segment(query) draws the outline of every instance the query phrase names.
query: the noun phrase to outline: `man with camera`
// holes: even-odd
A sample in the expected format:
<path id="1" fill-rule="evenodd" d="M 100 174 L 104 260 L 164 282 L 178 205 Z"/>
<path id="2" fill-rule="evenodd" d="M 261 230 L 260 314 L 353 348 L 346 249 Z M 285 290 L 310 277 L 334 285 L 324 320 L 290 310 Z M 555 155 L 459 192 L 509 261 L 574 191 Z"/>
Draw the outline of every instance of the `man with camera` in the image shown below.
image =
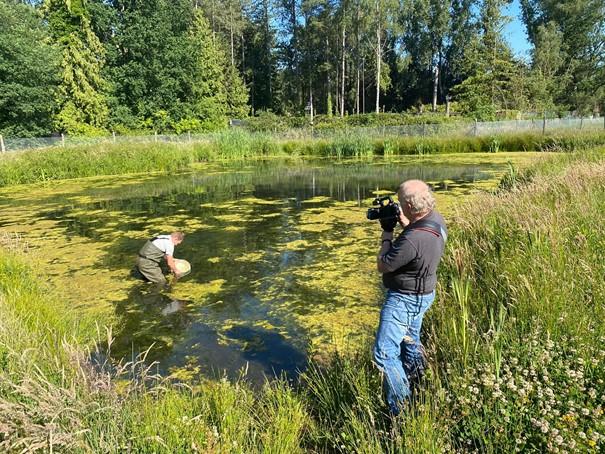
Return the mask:
<path id="1" fill-rule="evenodd" d="M 447 233 L 444 218 L 434 210 L 435 200 L 427 184 L 419 180 L 408 180 L 401 184 L 398 191 L 399 205 L 389 199 L 389 203 L 374 202 L 381 207 L 369 210 L 368 218 L 379 219 L 382 227 L 381 246 L 377 261 L 378 272 L 382 273 L 383 283 L 387 289 L 386 299 L 382 307 L 374 349 L 374 360 L 383 373 L 387 399 L 391 413 L 398 416 L 405 401 L 410 396 L 410 382 L 422 378 L 425 366 L 424 350 L 420 340 L 420 334 L 423 316 L 434 301 L 437 277 L 436 271 L 444 250 Z M 404 230 L 394 239 L 393 231 L 399 222 Z"/>

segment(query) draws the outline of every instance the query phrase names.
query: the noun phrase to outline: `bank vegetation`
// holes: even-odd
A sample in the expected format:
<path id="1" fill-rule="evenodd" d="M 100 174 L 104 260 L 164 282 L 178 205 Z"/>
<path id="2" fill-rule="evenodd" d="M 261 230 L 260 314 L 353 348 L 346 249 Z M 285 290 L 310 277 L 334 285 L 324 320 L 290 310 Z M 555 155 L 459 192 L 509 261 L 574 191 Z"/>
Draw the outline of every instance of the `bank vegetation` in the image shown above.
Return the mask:
<path id="1" fill-rule="evenodd" d="M 605 144 L 605 132 L 591 131 L 580 133 L 576 131 L 544 134 L 529 133 L 486 136 L 410 137 L 400 136 L 378 138 L 345 130 L 343 134 L 326 139 L 289 139 L 279 140 L 267 133 L 249 133 L 241 131 L 230 131 L 214 135 L 206 141 L 181 144 L 162 143 L 146 144 L 116 144 L 106 143 L 73 147 L 40 149 L 5 154 L 0 156 L 0 186 L 4 186 L 103 175 L 118 175 L 130 173 L 164 172 L 187 171 L 196 163 L 227 159 L 264 158 L 278 156 L 346 158 L 371 158 L 377 156 L 424 155 L 448 153 L 537 151 L 568 152 L 586 149 Z"/>

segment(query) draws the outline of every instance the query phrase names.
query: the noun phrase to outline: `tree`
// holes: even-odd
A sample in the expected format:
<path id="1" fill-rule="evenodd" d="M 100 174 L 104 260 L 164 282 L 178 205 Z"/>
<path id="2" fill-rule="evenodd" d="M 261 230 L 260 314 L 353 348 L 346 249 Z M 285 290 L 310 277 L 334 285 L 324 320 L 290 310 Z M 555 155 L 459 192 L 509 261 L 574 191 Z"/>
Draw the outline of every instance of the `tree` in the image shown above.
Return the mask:
<path id="1" fill-rule="evenodd" d="M 565 63 L 560 67 L 561 75 L 569 74 L 568 82 L 564 92 L 564 102 L 581 111 L 589 111 L 597 108 L 598 104 L 605 101 L 605 90 L 603 82 L 603 68 L 605 64 L 605 2 L 597 0 L 521 0 L 523 18 L 527 26 L 530 40 L 537 47 L 543 38 L 544 30 L 539 27 L 548 27 L 548 23 L 553 23 L 556 30 L 560 31 L 561 45 L 561 55 L 565 55 Z"/>
<path id="2" fill-rule="evenodd" d="M 279 93 L 280 89 L 277 82 L 277 67 L 275 55 L 275 32 L 272 26 L 273 16 L 270 0 L 255 0 L 251 3 L 248 15 L 248 25 L 244 33 L 248 57 L 244 63 L 244 76 L 250 87 L 250 95 L 253 112 L 260 110 L 272 110 L 278 112 L 282 110 L 279 100 Z"/>
<path id="3" fill-rule="evenodd" d="M 219 129 L 226 124 L 227 104 L 224 73 L 225 66 L 219 48 L 215 45 L 208 22 L 200 10 L 194 12 L 194 21 L 190 30 L 190 49 L 194 59 L 193 71 L 190 75 L 191 100 L 193 107 L 193 116 L 201 121 L 201 128 L 207 130 Z"/>
<path id="4" fill-rule="evenodd" d="M 87 135 L 103 133 L 108 117 L 108 108 L 106 98 L 107 84 L 101 74 L 105 61 L 104 49 L 97 37 L 92 31 L 83 0 L 47 0 L 44 5 L 44 11 L 54 40 L 62 50 L 61 77 L 57 98 L 59 107 L 55 120 L 55 126 L 66 133 Z"/>
<path id="5" fill-rule="evenodd" d="M 532 54 L 532 69 L 530 77 L 530 91 L 532 99 L 533 108 L 538 111 L 553 110 L 565 104 L 565 91 L 571 79 L 570 68 L 565 67 L 567 56 L 564 50 L 563 36 L 553 21 L 547 24 L 538 26 L 534 38 L 535 44 Z"/>
<path id="6" fill-rule="evenodd" d="M 287 112 L 301 113 L 304 107 L 303 98 L 303 82 L 301 79 L 301 59 L 300 54 L 301 50 L 300 37 L 302 27 L 300 23 L 300 0 L 276 0 L 278 17 L 282 26 L 278 28 L 280 38 L 278 48 L 278 54 L 279 64 L 284 68 L 281 72 L 283 82 L 282 86 L 284 93 L 283 100 L 289 104 L 284 107 Z"/>
<path id="7" fill-rule="evenodd" d="M 192 118 L 199 121 L 199 129 L 206 130 L 215 130 L 225 126 L 227 117 L 241 117 L 247 115 L 247 103 L 248 97 L 247 90 L 235 66 L 231 65 L 224 48 L 220 44 L 217 39 L 212 38 L 209 22 L 200 10 L 194 10 L 194 20 L 189 32 L 190 40 L 190 53 L 194 59 L 194 64 L 189 78 L 191 97 L 191 101 L 193 105 Z"/>
<path id="8" fill-rule="evenodd" d="M 129 128 L 153 128 L 157 130 L 170 130 L 174 124 L 192 115 L 194 109 L 192 104 L 190 75 L 196 62 L 189 45 L 189 31 L 194 19 L 193 6 L 189 0 L 113 0 L 113 7 L 118 13 L 114 38 L 107 44 L 116 48 L 117 52 L 110 71 L 116 108 L 113 113 L 112 122 L 124 125 Z"/>
<path id="9" fill-rule="evenodd" d="M 0 79 L 0 134 L 16 136 L 32 136 L 49 134 L 52 130 L 53 114 L 56 108 L 55 99 L 59 81 L 59 52 L 50 42 L 50 36 L 32 7 L 13 2 L 1 1 L 0 6 Z"/>
<path id="10" fill-rule="evenodd" d="M 375 84 L 376 88 L 375 107 L 375 112 L 380 113 L 380 94 L 381 88 L 388 88 L 385 70 L 382 66 L 383 58 L 387 41 L 386 34 L 394 29 L 399 11 L 399 2 L 396 0 L 374 0 L 373 10 L 374 16 L 373 26 L 375 33 L 374 49 L 375 55 Z"/>
<path id="11" fill-rule="evenodd" d="M 484 0 L 480 14 L 480 24 L 482 31 L 481 36 L 472 38 L 466 52 L 462 70 L 468 77 L 457 85 L 453 90 L 465 113 L 473 115 L 477 118 L 486 119 L 493 119 L 498 111 L 505 110 L 524 110 L 527 105 L 527 85 L 523 66 L 513 58 L 511 50 L 503 39 L 501 31 L 506 21 L 501 12 L 504 4 L 503 0 Z"/>

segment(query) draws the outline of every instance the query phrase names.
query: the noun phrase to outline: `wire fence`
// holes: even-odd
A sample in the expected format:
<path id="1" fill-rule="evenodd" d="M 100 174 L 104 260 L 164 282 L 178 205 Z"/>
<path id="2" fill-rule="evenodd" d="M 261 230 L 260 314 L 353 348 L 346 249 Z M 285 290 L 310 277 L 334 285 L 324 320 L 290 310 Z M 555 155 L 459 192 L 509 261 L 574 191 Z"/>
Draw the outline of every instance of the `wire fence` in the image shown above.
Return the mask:
<path id="1" fill-rule="evenodd" d="M 392 137 L 414 137 L 485 136 L 518 133 L 535 133 L 544 134 L 562 131 L 590 131 L 605 130 L 605 117 L 591 117 L 589 118 L 566 118 L 518 120 L 487 122 L 465 122 L 374 127 L 351 127 L 344 129 L 321 129 L 309 127 L 278 132 L 258 133 L 249 133 L 241 128 L 235 128 L 227 132 L 199 134 L 190 133 L 175 135 L 158 134 L 144 135 L 113 135 L 100 137 L 75 137 L 63 135 L 52 137 L 24 138 L 0 137 L 0 152 L 10 152 L 33 149 L 103 144 L 175 143 L 179 144 L 194 143 L 213 143 L 226 134 L 233 134 L 235 129 L 244 134 L 261 135 L 276 140 L 337 139 L 359 136 L 371 138 Z"/>

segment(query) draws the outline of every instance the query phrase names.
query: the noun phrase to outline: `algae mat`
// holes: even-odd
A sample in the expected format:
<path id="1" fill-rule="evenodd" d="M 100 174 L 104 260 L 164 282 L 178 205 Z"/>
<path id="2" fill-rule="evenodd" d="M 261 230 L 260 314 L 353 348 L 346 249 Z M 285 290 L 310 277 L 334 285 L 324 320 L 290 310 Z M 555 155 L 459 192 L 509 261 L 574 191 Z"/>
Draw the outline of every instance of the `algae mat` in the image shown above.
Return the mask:
<path id="1" fill-rule="evenodd" d="M 158 369 L 184 380 L 203 374 L 236 376 L 243 367 L 252 381 L 284 372 L 292 376 L 305 367 L 309 355 L 320 355 L 334 348 L 345 348 L 374 333 L 383 291 L 374 266 L 380 227 L 364 218 L 374 196 L 394 191 L 402 180 L 421 177 L 434 186 L 440 210 L 447 216 L 454 205 L 478 191 L 494 187 L 510 161 L 522 166 L 536 158 L 536 153 L 447 155 L 354 161 L 302 160 L 259 160 L 199 166 L 194 172 L 172 175 L 144 175 L 90 178 L 7 188 L 0 191 L 0 227 L 3 232 L 20 235 L 40 276 L 59 297 L 67 299 L 73 309 L 104 324 L 112 324 L 115 337 L 111 354 L 127 360 L 150 348 L 146 360 L 158 362 Z M 180 229 L 188 235 L 174 255 L 192 263 L 192 273 L 165 291 L 158 291 L 130 276 L 136 253 L 147 237 Z"/>

